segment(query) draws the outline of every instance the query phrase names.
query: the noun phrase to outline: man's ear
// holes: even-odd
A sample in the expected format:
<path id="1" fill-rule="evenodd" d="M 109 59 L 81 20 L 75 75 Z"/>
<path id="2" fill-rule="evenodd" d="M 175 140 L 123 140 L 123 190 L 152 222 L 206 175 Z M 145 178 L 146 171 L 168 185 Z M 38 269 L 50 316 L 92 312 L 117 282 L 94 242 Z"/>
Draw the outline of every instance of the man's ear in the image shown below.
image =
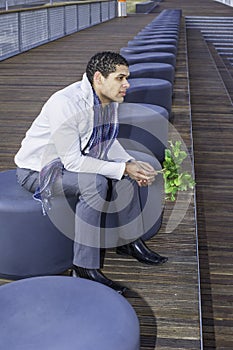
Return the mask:
<path id="1" fill-rule="evenodd" d="M 102 84 L 102 80 L 103 76 L 102 75 L 99 71 L 96 71 L 94 74 L 93 79 L 93 83 L 97 85 L 101 85 Z"/>

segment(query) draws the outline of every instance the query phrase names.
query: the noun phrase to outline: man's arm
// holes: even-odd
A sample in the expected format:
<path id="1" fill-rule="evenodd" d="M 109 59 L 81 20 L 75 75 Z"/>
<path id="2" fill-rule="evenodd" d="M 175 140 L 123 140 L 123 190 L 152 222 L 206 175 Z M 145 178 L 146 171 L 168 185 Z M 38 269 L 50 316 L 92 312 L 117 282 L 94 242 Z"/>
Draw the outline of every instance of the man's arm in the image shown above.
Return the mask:
<path id="1" fill-rule="evenodd" d="M 117 162 L 125 162 L 135 159 L 128 153 L 127 153 L 123 146 L 120 143 L 117 139 L 115 139 L 108 152 L 108 159 Z"/>

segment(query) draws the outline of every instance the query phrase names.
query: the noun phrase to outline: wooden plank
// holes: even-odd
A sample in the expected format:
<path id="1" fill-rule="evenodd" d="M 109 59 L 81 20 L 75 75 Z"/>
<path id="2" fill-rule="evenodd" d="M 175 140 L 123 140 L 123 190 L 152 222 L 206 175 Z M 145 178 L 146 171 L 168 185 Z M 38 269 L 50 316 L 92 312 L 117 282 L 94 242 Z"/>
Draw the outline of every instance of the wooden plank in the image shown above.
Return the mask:
<path id="1" fill-rule="evenodd" d="M 233 323 L 232 307 L 233 303 L 233 243 L 232 228 L 233 220 L 232 216 L 233 208 L 232 195 L 233 173 L 232 159 L 233 153 L 232 131 L 233 123 L 233 110 L 232 103 L 208 47 L 199 30 L 188 29 L 188 53 L 190 72 L 190 83 L 194 145 L 195 169 L 197 184 L 197 216 L 199 243 L 199 252 L 201 272 L 201 287 L 203 322 L 204 349 L 233 349 L 232 329 Z"/>

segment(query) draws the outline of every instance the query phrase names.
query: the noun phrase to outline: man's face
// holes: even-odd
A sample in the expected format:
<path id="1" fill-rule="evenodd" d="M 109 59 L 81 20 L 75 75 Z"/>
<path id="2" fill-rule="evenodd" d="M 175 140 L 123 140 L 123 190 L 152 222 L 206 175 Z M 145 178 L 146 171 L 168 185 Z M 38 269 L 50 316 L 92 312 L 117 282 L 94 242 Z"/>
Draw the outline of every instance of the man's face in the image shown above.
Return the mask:
<path id="1" fill-rule="evenodd" d="M 127 80 L 129 76 L 129 70 L 127 66 L 122 65 L 118 65 L 115 72 L 109 74 L 107 78 L 103 77 L 102 73 L 97 72 L 98 79 L 98 83 L 96 85 L 95 83 L 96 92 L 102 104 L 107 104 L 111 102 L 115 102 L 122 103 L 126 94 L 126 90 L 129 88 L 129 84 Z"/>

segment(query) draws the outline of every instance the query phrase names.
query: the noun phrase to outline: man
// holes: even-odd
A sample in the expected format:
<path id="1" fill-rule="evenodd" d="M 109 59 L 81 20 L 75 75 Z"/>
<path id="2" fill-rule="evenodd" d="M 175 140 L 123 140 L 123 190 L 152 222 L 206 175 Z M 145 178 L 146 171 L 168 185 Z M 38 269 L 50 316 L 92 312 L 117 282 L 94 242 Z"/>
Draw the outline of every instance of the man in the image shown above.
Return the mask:
<path id="1" fill-rule="evenodd" d="M 35 197 L 41 199 L 45 211 L 48 210 L 49 194 L 57 195 L 64 191 L 65 196 L 76 196 L 75 234 L 73 268 L 76 276 L 100 282 L 114 289 L 121 294 L 127 289 L 107 278 L 101 271 L 105 250 L 110 244 L 104 242 L 114 239 L 118 254 L 126 254 L 132 256 L 141 262 L 149 264 L 162 264 L 168 259 L 150 250 L 140 238 L 143 234 L 143 224 L 138 187 L 151 185 L 154 181 L 157 174 L 154 168 L 148 163 L 136 160 L 125 151 L 116 138 L 118 130 L 117 108 L 119 103 L 123 102 L 129 84 L 127 80 L 129 73 L 128 62 L 120 55 L 113 52 L 101 52 L 93 56 L 88 63 L 82 81 L 74 83 L 52 95 L 43 107 L 40 113 L 27 132 L 20 149 L 15 157 L 15 162 L 18 167 L 17 172 L 18 182 L 28 190 L 35 193 Z M 114 203 L 117 209 L 117 223 L 112 230 L 111 224 L 116 221 L 116 214 L 109 225 L 106 218 L 113 217 L 112 209 L 108 209 Z M 126 206 L 125 201 L 130 194 L 131 199 Z"/>

